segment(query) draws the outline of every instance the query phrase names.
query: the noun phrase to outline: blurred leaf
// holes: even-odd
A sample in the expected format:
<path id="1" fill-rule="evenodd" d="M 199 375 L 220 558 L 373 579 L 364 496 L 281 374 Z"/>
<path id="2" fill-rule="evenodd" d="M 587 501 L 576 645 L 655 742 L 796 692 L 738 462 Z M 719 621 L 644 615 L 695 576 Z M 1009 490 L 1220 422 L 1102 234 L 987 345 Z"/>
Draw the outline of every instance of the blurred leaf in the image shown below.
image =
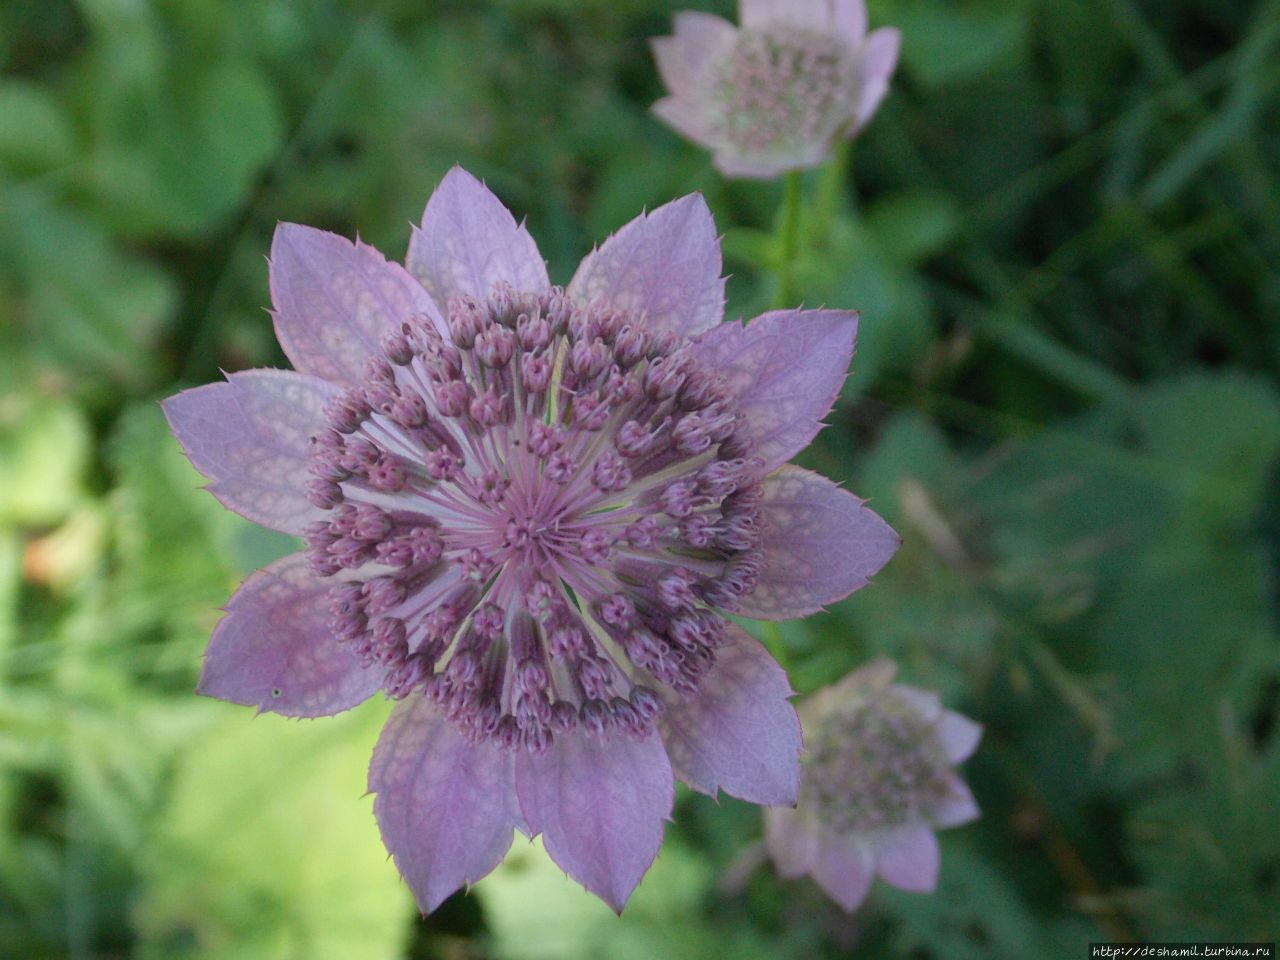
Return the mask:
<path id="1" fill-rule="evenodd" d="M 1130 845 L 1135 857 L 1150 877 L 1153 891 L 1145 914 L 1154 927 L 1180 939 L 1262 941 L 1273 935 L 1280 854 L 1280 833 L 1274 813 L 1275 798 L 1280 794 L 1280 738 L 1273 737 L 1266 752 L 1256 754 L 1243 730 L 1233 729 L 1231 716 L 1219 710 L 1220 755 L 1225 762 L 1220 768 L 1205 771 L 1197 781 L 1185 777 L 1136 796 L 1127 828 Z"/>
<path id="2" fill-rule="evenodd" d="M 58 523 L 69 513 L 82 495 L 83 476 L 89 456 L 89 430 L 81 411 L 68 401 L 29 394 L 10 393 L 0 397 L 0 503 L 0 525 L 34 526 Z"/>
<path id="3" fill-rule="evenodd" d="M 935 0 L 913 0 L 908 3 L 898 3 L 884 13 L 885 21 L 899 27 L 903 32 L 902 55 L 903 67 L 926 87 L 938 87 L 967 81 L 1008 63 L 1025 51 L 1027 25 L 1023 11 L 1006 9 L 1003 5 L 980 6 L 971 3 L 960 6 Z"/>
<path id="4" fill-rule="evenodd" d="M 283 121 L 275 92 L 257 68 L 241 60 L 220 60 L 208 64 L 196 61 L 168 65 L 166 81 L 153 87 L 139 87 L 119 103 L 93 102 L 102 112 L 104 145 L 80 174 L 79 185 L 108 218 L 116 230 L 130 235 L 195 236 L 222 222 L 244 204 L 259 172 L 280 148 Z"/>
<path id="5" fill-rule="evenodd" d="M 886 373 L 909 370 L 924 355 L 934 331 L 934 321 L 918 277 L 889 256 L 866 226 L 849 216 L 829 217 L 827 211 L 813 211 L 808 236 L 802 246 L 802 255 L 796 264 L 797 284 L 805 295 L 804 306 L 859 310 L 861 315 L 855 357 L 841 396 L 848 398 L 859 396 Z"/>
<path id="6" fill-rule="evenodd" d="M 1183 500 L 1197 511 L 1200 519 L 1221 521 L 1248 517 L 1256 510 L 1263 485 L 1280 449 L 1280 397 L 1275 388 L 1259 379 L 1231 373 L 1224 375 L 1195 374 L 1157 385 L 1143 392 L 1133 414 L 1144 445 L 1167 465 L 1168 479 Z"/>
<path id="7" fill-rule="evenodd" d="M 519 836 L 503 864 L 477 887 L 491 925 L 497 957 L 503 960 L 643 960 L 657 956 L 713 960 L 726 956 L 751 960 L 776 957 L 776 948 L 748 931 L 732 932 L 705 922 L 698 906 L 710 881 L 707 864 L 668 838 L 656 862 L 632 896 L 620 919 L 599 899 L 586 892 L 549 859 L 539 841 L 527 842 Z"/>
<path id="8" fill-rule="evenodd" d="M 0 166 L 6 166 L 20 173 L 35 173 L 69 162 L 75 149 L 74 136 L 69 122 L 56 98 L 44 88 L 25 80 L 11 79 L 0 82 Z"/>
<path id="9" fill-rule="evenodd" d="M 866 217 L 868 231 L 875 235 L 877 246 L 896 261 L 906 264 L 917 262 L 937 253 L 949 244 L 960 228 L 960 212 L 955 202 L 944 194 L 915 189 L 881 197 L 868 209 Z"/>
<path id="10" fill-rule="evenodd" d="M 1003 879 L 999 868 L 958 843 L 944 843 L 944 857 L 937 892 L 926 896 L 900 891 L 881 883 L 877 890 L 877 898 L 887 904 L 901 922 L 896 952 L 903 956 L 930 955 L 949 960 L 1019 960 L 1023 958 L 1067 956 L 1069 950 L 1080 949 L 1089 937 L 1102 940 L 1100 932 L 1070 928 L 1057 931 L 1035 915 Z"/>
<path id="11" fill-rule="evenodd" d="M 206 640 L 242 570 L 236 568 L 229 559 L 233 544 L 255 526 L 224 509 L 203 487 L 206 481 L 188 462 L 172 436 L 158 404 L 147 401 L 130 407 L 122 415 L 107 451 L 119 485 L 112 498 L 119 558 L 116 586 L 116 604 L 143 623 L 157 620 L 169 626 L 183 641 L 172 652 L 174 668 L 194 677 L 198 649 Z"/>
<path id="12" fill-rule="evenodd" d="M 152 824 L 152 837 L 142 855 L 143 886 L 136 905 L 140 958 L 258 960 L 304 956 L 311 960 L 391 960 L 402 956 L 413 910 L 411 898 L 383 846 L 364 791 L 368 758 L 390 705 L 378 699 L 338 717 L 299 722 L 235 707 L 214 708 L 218 720 L 178 758 L 172 797 Z"/>
<path id="13" fill-rule="evenodd" d="M 7 260 L 17 292 L 12 324 L 0 336 L 0 341 L 18 356 L 76 374 L 89 386 L 100 386 L 103 380 L 113 381 L 126 392 L 141 390 L 155 373 L 152 352 L 160 326 L 174 308 L 177 294 L 172 279 L 148 262 L 119 249 L 100 226 L 56 204 L 38 191 L 13 189 L 0 201 L 0 255 L 0 283 Z"/>

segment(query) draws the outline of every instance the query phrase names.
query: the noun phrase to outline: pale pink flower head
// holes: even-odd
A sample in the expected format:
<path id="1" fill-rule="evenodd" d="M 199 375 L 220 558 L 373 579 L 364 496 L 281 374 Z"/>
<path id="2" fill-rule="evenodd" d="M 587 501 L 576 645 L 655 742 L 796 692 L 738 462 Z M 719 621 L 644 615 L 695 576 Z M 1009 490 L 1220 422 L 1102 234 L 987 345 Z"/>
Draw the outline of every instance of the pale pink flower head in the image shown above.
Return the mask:
<path id="1" fill-rule="evenodd" d="M 835 310 L 768 312 L 745 325 L 722 322 L 724 283 L 715 226 L 701 196 L 687 196 L 631 221 L 585 259 L 566 288 L 553 287 L 532 237 L 476 178 L 455 167 L 432 195 L 402 268 L 364 244 L 292 223 L 278 226 L 269 259 L 276 334 L 295 370 L 248 370 L 166 400 L 163 409 L 189 457 L 223 504 L 256 522 L 304 538 L 305 548 L 251 575 L 233 596 L 207 650 L 200 692 L 291 716 L 333 715 L 381 691 L 397 702 L 372 757 L 368 786 L 385 843 L 424 913 L 501 862 L 516 830 L 536 836 L 567 873 L 619 910 L 657 854 L 673 800 L 673 776 L 710 795 L 722 790 L 756 803 L 792 803 L 798 787 L 801 734 L 786 676 L 761 645 L 721 613 L 768 619 L 803 616 L 863 585 L 899 545 L 896 535 L 857 498 L 819 475 L 785 463 L 812 438 L 839 390 L 853 347 L 857 315 Z"/>
<path id="2" fill-rule="evenodd" d="M 882 658 L 809 697 L 799 708 L 806 740 L 799 800 L 795 808 L 771 808 L 765 811 L 766 845 L 782 877 L 794 877 L 807 873 L 846 911 L 852 912 L 864 901 L 875 875 L 903 890 L 930 892 L 936 887 L 940 857 L 935 830 L 968 822 L 979 815 L 973 796 L 953 768 L 976 749 L 982 728 L 964 716 L 942 708 L 935 693 L 892 683 L 897 665 Z"/>
<path id="3" fill-rule="evenodd" d="M 670 94 L 653 105 L 653 112 L 678 132 L 714 153 L 714 164 L 724 175 L 765 179 L 823 163 L 836 139 L 853 137 L 866 124 L 886 94 L 900 48 L 900 31 L 887 26 L 867 34 L 867 13 L 864 0 L 740 0 L 740 29 L 715 15 L 687 11 L 676 14 L 674 35 L 652 40 L 657 66 Z"/>

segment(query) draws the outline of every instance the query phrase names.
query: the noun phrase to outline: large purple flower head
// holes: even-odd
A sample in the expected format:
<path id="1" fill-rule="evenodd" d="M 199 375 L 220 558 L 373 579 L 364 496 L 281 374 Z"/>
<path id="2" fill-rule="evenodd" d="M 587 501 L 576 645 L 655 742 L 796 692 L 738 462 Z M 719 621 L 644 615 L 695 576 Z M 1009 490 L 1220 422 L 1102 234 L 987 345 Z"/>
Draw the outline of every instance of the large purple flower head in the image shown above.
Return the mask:
<path id="1" fill-rule="evenodd" d="M 770 808 L 765 814 L 767 846 L 781 874 L 787 878 L 809 873 L 836 903 L 850 913 L 863 902 L 877 873 L 890 884 L 905 890 L 929 892 L 935 888 L 939 871 L 939 846 L 933 830 L 969 822 L 979 814 L 974 798 L 953 767 L 974 752 L 982 733 L 979 725 L 960 714 L 944 709 L 935 693 L 892 683 L 897 665 L 882 658 L 808 697 L 799 709 L 807 741 L 799 800 L 795 808 Z"/>
<path id="2" fill-rule="evenodd" d="M 740 0 L 740 30 L 716 15 L 687 11 L 676 14 L 674 35 L 652 41 L 659 71 L 671 95 L 656 102 L 652 110 L 673 129 L 714 153 L 714 165 L 725 175 L 768 179 L 791 170 L 822 164 L 836 139 L 853 137 L 868 121 L 887 92 L 900 47 L 900 31 L 887 26 L 868 34 L 865 0 Z"/>
<path id="3" fill-rule="evenodd" d="M 629 223 L 585 259 L 566 289 L 553 287 L 532 238 L 480 182 L 456 167 L 433 193 L 402 269 L 367 246 L 310 228 L 282 223 L 272 245 L 270 272 L 276 333 L 296 371 L 253 370 L 171 397 L 163 406 L 178 439 L 223 504 L 254 521 L 304 538 L 307 547 L 250 576 L 231 600 L 208 648 L 200 692 L 292 716 L 336 714 L 381 691 L 398 701 L 373 755 L 368 784 L 383 837 L 424 913 L 501 862 L 515 830 L 543 837 L 547 852 L 574 878 L 619 910 L 656 855 L 673 801 L 673 775 L 703 793 L 725 791 L 757 803 L 792 803 L 797 793 L 800 729 L 786 676 L 758 642 L 720 614 L 774 619 L 805 615 L 861 586 L 892 555 L 899 539 L 863 502 L 822 477 L 784 463 L 816 433 L 837 392 L 852 352 L 856 316 L 839 310 L 775 312 L 744 325 L 722 322 L 724 280 L 713 222 L 700 196 L 684 197 Z"/>

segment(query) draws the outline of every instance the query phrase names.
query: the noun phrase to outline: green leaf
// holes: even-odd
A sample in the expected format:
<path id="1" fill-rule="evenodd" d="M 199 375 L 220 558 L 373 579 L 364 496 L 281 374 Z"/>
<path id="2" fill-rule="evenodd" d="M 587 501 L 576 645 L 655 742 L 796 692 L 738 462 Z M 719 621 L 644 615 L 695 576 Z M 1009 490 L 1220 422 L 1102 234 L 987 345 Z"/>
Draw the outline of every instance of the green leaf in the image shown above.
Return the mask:
<path id="1" fill-rule="evenodd" d="M 68 119 L 61 106 L 47 89 L 25 80 L 11 79 L 0 82 L 0 165 L 25 174 L 36 173 L 69 162 L 75 150 L 74 136 Z"/>
<path id="2" fill-rule="evenodd" d="M 115 104 L 93 104 L 104 113 L 99 121 L 105 128 L 103 147 L 79 173 L 79 184 L 118 230 L 131 235 L 188 236 L 199 234 L 225 220 L 245 203 L 260 171 L 281 147 L 283 120 L 274 90 L 255 65 L 236 59 L 221 61 L 168 64 L 166 79 L 159 85 L 130 90 L 131 110 Z"/>
<path id="3" fill-rule="evenodd" d="M 866 225 L 881 250 L 896 261 L 906 264 L 917 262 L 938 253 L 950 243 L 960 228 L 960 212 L 956 203 L 947 195 L 927 190 L 915 189 L 881 197 L 867 210 Z"/>
<path id="4" fill-rule="evenodd" d="M 0 500 L 0 525 L 35 526 L 56 524 L 69 513 L 82 495 L 82 481 L 89 454 L 89 436 L 88 425 L 79 409 L 67 401 L 16 393 L 0 397 L 0 488 L 4 493 Z"/>
<path id="5" fill-rule="evenodd" d="M 969 3 L 962 8 L 933 0 L 914 0 L 885 13 L 886 21 L 899 27 L 903 33 L 902 56 L 903 67 L 925 86 L 935 88 L 964 82 L 987 73 L 1021 56 L 1025 50 L 1027 30 L 1026 16 L 1022 11 L 1006 9 L 1003 5 L 994 5 L 988 10 Z"/>
<path id="6" fill-rule="evenodd" d="M 477 887 L 493 932 L 496 956 L 504 960 L 596 960 L 643 960 L 654 957 L 680 957 L 689 960 L 717 960 L 725 956 L 753 960 L 777 957 L 776 950 L 749 930 L 733 932 L 705 921 L 699 905 L 711 880 L 708 864 L 668 838 L 656 862 L 632 896 L 620 919 L 601 900 L 586 892 L 549 859 L 539 841 L 527 842 L 519 836 L 503 864 Z"/>
<path id="7" fill-rule="evenodd" d="M 136 905 L 139 957 L 148 958 L 218 960 L 286 960 L 304 955 L 309 960 L 391 960 L 402 957 L 413 911 L 411 898 L 382 844 L 365 790 L 366 764 L 389 705 L 379 699 L 338 717 L 300 722 L 229 706 L 214 708 L 217 719 L 178 759 L 172 797 L 155 820 L 151 838 L 143 851 L 142 886 Z"/>
<path id="8" fill-rule="evenodd" d="M 1231 373 L 1216 375 L 1198 373 L 1155 385 L 1141 393 L 1132 413 L 1145 447 L 1165 464 L 1168 481 L 1201 521 L 1220 522 L 1235 517 L 1248 517 L 1254 512 L 1280 446 L 1280 396 L 1273 385 L 1243 374 Z"/>
<path id="9" fill-rule="evenodd" d="M 881 883 L 875 894 L 902 922 L 896 944 L 900 956 L 931 955 L 952 960 L 1020 960 L 1027 957 L 1065 956 L 1091 938 L 1103 939 L 1099 931 L 1073 928 L 1057 930 L 1032 911 L 997 866 L 961 844 L 944 841 L 942 866 L 937 892 L 927 896 L 900 891 Z"/>
<path id="10" fill-rule="evenodd" d="M 0 253 L 10 253 L 11 281 L 19 294 L 10 327 L 0 339 L 19 355 L 81 376 L 87 385 L 99 386 L 110 380 L 126 391 L 140 391 L 153 376 L 153 349 L 162 324 L 176 305 L 176 289 L 170 277 L 148 262 L 117 247 L 101 227 L 35 189 L 13 190 L 0 203 Z"/>
<path id="11" fill-rule="evenodd" d="M 223 508 L 203 487 L 206 481 L 187 461 L 156 403 L 148 401 L 131 406 L 122 414 L 107 451 L 119 485 L 112 495 L 119 565 L 116 577 L 117 603 L 143 623 L 160 621 L 185 640 L 174 650 L 188 661 L 173 664 L 185 674 L 194 673 L 198 654 L 238 578 L 265 554 L 259 550 L 244 566 L 232 563 L 232 556 L 257 527 Z M 267 562 L 288 551 L 288 547 L 265 557 Z"/>

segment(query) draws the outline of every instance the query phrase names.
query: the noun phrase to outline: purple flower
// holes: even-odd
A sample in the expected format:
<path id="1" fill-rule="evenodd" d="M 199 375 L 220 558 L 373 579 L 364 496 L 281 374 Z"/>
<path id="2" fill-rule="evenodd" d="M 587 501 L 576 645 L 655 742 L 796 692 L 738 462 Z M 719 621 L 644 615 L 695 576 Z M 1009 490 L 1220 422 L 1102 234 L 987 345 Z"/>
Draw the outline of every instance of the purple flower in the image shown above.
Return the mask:
<path id="1" fill-rule="evenodd" d="M 652 41 L 659 71 L 671 95 L 654 103 L 653 111 L 673 129 L 714 153 L 715 166 L 725 175 L 769 179 L 787 171 L 816 166 L 826 159 L 834 140 L 853 137 L 867 122 L 887 92 L 900 47 L 900 31 L 886 26 L 867 35 L 867 13 L 863 0 L 740 0 L 741 30 L 715 15 L 687 11 L 676 14 L 674 35 Z"/>
<path id="2" fill-rule="evenodd" d="M 163 406 L 176 435 L 220 502 L 256 522 L 303 538 L 307 547 L 251 575 L 233 597 L 210 642 L 199 691 L 290 716 L 333 715 L 381 691 L 398 701 L 373 755 L 368 784 L 384 840 L 424 913 L 501 862 L 514 833 L 542 834 L 547 851 L 575 879 L 619 910 L 660 848 L 676 777 L 706 794 L 724 791 L 760 804 L 795 801 L 801 735 L 786 676 L 761 645 L 719 612 L 758 618 L 802 617 L 862 586 L 899 545 L 895 533 L 859 500 L 821 476 L 784 463 L 815 435 L 840 386 L 852 351 L 857 315 L 831 310 L 768 312 L 745 326 L 722 322 L 724 284 L 714 224 L 702 198 L 690 195 L 632 221 L 586 258 L 565 290 L 552 286 L 533 239 L 478 180 L 456 167 L 437 188 L 410 243 L 406 269 L 337 235 L 287 223 L 277 227 L 269 263 L 276 333 L 296 371 L 252 370 L 169 398 Z"/>
<path id="3" fill-rule="evenodd" d="M 966 823 L 980 814 L 971 793 L 953 768 L 975 751 L 982 728 L 962 715 L 942 708 L 935 693 L 891 683 L 897 668 L 891 660 L 877 660 L 812 695 L 799 707 L 808 749 L 803 761 L 799 802 L 795 808 L 770 808 L 765 813 L 767 849 L 784 878 L 809 873 L 841 908 L 851 913 L 862 903 L 876 874 L 900 889 L 929 893 L 935 888 L 939 870 L 939 849 L 934 830 Z"/>

